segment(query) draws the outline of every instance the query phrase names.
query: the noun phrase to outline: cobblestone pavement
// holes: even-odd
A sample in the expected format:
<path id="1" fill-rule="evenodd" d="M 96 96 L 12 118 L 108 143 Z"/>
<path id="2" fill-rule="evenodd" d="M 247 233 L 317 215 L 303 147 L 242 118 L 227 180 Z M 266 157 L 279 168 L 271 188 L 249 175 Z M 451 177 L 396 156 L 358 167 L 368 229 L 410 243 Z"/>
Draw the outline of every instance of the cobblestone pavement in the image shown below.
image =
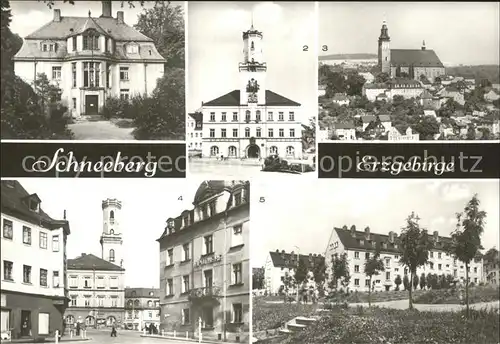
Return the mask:
<path id="1" fill-rule="evenodd" d="M 76 140 L 89 140 L 93 139 L 106 140 L 135 140 L 132 134 L 133 128 L 121 128 L 112 123 L 108 121 L 91 121 L 87 122 L 83 121 L 68 125 L 68 127 L 74 134 Z"/>
<path id="2" fill-rule="evenodd" d="M 110 337 L 110 330 L 89 330 L 87 333 L 88 341 L 81 343 L 104 344 L 168 344 L 191 343 L 184 341 L 178 341 L 166 339 L 152 338 L 141 337 L 141 332 L 122 330 L 124 331 L 118 331 L 117 337 Z"/>

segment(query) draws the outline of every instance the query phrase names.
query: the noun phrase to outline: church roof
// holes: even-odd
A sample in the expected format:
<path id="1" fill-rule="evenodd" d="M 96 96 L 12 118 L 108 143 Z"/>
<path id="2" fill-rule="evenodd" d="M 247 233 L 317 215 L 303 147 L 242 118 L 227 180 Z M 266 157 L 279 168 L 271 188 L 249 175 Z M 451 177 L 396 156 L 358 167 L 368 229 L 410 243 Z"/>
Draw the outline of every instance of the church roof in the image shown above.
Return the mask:
<path id="1" fill-rule="evenodd" d="M 63 40 L 77 32 L 82 32 L 81 29 L 94 28 L 100 32 L 104 31 L 109 36 L 118 41 L 133 41 L 152 42 L 153 40 L 125 23 L 119 22 L 117 18 L 105 17 L 94 18 L 84 17 L 69 17 L 61 16 L 61 21 L 51 21 L 24 38 L 29 39 L 50 39 Z"/>
<path id="2" fill-rule="evenodd" d="M 203 103 L 203 106 L 229 106 L 233 107 L 236 106 L 240 106 L 240 90 L 234 90 L 222 96 L 207 102 Z M 271 106 L 300 106 L 301 104 L 289 99 L 274 92 L 266 89 L 265 96 L 266 103 L 262 105 Z"/>
<path id="3" fill-rule="evenodd" d="M 426 49 L 425 50 L 419 49 L 391 49 L 391 65 L 396 66 L 403 66 L 426 67 L 444 67 L 444 66 L 434 51 Z"/>
<path id="4" fill-rule="evenodd" d="M 68 270 L 85 270 L 108 271 L 125 271 L 125 269 L 121 267 L 110 262 L 100 258 L 92 254 L 88 254 L 82 253 L 81 256 L 74 259 L 68 259 L 67 262 Z"/>

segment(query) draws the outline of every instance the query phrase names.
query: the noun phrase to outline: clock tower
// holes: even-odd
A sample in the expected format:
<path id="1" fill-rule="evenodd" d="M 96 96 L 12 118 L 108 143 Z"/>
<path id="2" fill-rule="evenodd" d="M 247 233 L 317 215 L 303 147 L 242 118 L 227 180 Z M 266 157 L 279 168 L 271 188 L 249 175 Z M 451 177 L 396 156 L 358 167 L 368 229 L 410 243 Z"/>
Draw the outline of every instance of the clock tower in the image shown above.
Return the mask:
<path id="1" fill-rule="evenodd" d="M 252 22 L 252 24 L 249 30 L 243 32 L 243 41 L 244 45 L 243 52 L 244 57 L 243 62 L 239 63 L 239 69 L 241 81 L 240 92 L 240 105 L 244 105 L 253 106 L 265 104 L 265 82 L 267 67 L 266 63 L 264 61 L 262 43 L 263 36 L 261 32 L 255 29 Z"/>
<path id="2" fill-rule="evenodd" d="M 123 240 L 120 228 L 120 223 L 122 203 L 116 199 L 107 199 L 102 201 L 103 221 L 103 231 L 100 240 L 102 255 L 102 259 L 106 260 L 123 268 L 123 257 L 122 250 Z"/>

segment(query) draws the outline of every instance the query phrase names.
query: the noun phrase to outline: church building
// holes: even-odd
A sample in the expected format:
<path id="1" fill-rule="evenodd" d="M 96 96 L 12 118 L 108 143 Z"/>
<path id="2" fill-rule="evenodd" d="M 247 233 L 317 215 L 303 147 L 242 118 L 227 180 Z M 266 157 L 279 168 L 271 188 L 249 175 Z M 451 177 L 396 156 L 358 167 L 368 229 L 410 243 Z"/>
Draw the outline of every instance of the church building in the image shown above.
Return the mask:
<path id="1" fill-rule="evenodd" d="M 120 229 L 120 215 L 122 206 L 121 202 L 115 199 L 102 200 L 103 222 L 103 231 L 100 239 L 101 247 L 101 258 L 91 254 L 82 253 L 79 257 L 67 261 L 70 304 L 65 313 L 65 322 L 67 327 L 71 327 L 77 322 L 82 322 L 88 326 L 97 328 L 115 325 L 123 325 L 125 312 L 125 288 L 124 284 L 125 270 L 123 266 L 123 238 Z"/>
<path id="2" fill-rule="evenodd" d="M 302 132 L 300 104 L 266 88 L 267 65 L 264 61 L 262 42 L 263 34 L 252 26 L 243 33 L 243 62 L 239 63 L 240 84 L 239 88 L 217 98 L 203 103 L 201 111 L 203 115 L 203 130 L 202 157 L 265 158 L 270 155 L 277 155 L 290 158 L 302 158 L 302 144 L 301 140 Z"/>
<path id="3" fill-rule="evenodd" d="M 390 39 L 386 22 L 384 21 L 381 29 L 381 33 L 378 40 L 378 65 L 381 72 L 389 74 L 391 78 L 408 76 L 409 78 L 421 81 L 422 74 L 431 82 L 434 82 L 435 78 L 445 74 L 445 67 L 437 55 L 434 50 L 427 49 L 425 45 L 425 41 L 423 41 L 421 49 L 390 49 Z"/>
<path id="4" fill-rule="evenodd" d="M 102 1 L 102 16 L 92 18 L 90 10 L 87 16 L 77 17 L 63 16 L 60 9 L 54 9 L 53 20 L 26 37 L 20 50 L 14 57 L 15 74 L 32 86 L 40 74 L 45 74 L 51 83 L 58 85 L 62 92 L 61 98 L 66 104 L 73 117 L 98 114 L 108 98 L 128 99 L 135 95 L 150 95 L 156 87 L 157 79 L 163 76 L 165 59 L 161 56 L 151 39 L 125 23 L 123 11 L 118 11 L 115 19 L 112 15 L 112 1 Z"/>

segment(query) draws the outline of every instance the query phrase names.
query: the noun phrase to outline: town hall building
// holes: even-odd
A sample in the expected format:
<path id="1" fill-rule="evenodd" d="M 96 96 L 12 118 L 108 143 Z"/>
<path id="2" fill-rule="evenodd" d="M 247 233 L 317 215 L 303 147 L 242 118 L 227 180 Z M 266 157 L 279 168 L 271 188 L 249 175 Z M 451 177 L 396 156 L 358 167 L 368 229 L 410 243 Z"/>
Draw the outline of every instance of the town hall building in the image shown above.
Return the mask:
<path id="1" fill-rule="evenodd" d="M 243 62 L 239 63 L 240 83 L 239 88 L 217 98 L 203 103 L 201 111 L 203 115 L 203 129 L 202 157 L 255 158 L 265 158 L 271 155 L 277 155 L 290 158 L 302 158 L 302 127 L 300 119 L 301 104 L 266 88 L 267 65 L 264 61 L 262 42 L 263 34 L 252 26 L 243 33 L 244 57 Z"/>
<path id="2" fill-rule="evenodd" d="M 101 258 L 91 254 L 82 253 L 79 257 L 67 260 L 68 278 L 68 285 L 70 302 L 65 314 L 65 322 L 67 327 L 73 326 L 78 322 L 84 323 L 88 326 L 97 328 L 115 325 L 120 326 L 124 325 L 125 307 L 125 287 L 124 283 L 125 271 L 123 264 L 123 238 L 120 228 L 121 209 L 122 205 L 120 201 L 115 199 L 107 199 L 102 201 L 103 223 L 103 231 L 100 239 L 101 249 Z"/>
<path id="3" fill-rule="evenodd" d="M 128 99 L 136 95 L 150 95 L 156 87 L 157 79 L 163 76 L 165 59 L 161 56 L 151 39 L 125 23 L 123 11 L 118 11 L 116 19 L 112 15 L 112 1 L 102 1 L 102 16 L 92 18 L 90 10 L 87 17 L 67 17 L 62 15 L 60 9 L 54 9 L 53 20 L 26 37 L 20 51 L 13 57 L 15 74 L 31 85 L 43 74 L 62 90 L 61 99 L 66 103 L 73 117 L 84 115 L 96 115 L 105 104 L 107 99 L 112 98 Z"/>
<path id="4" fill-rule="evenodd" d="M 381 72 L 389 74 L 391 78 L 402 77 L 407 74 L 409 78 L 421 81 L 421 76 L 424 75 L 430 82 L 434 82 L 435 78 L 440 76 L 445 75 L 445 67 L 437 55 L 434 50 L 427 49 L 425 45 L 425 41 L 423 41 L 421 49 L 390 49 L 390 39 L 386 22 L 384 21 L 381 29 L 381 33 L 378 40 L 378 65 Z"/>

